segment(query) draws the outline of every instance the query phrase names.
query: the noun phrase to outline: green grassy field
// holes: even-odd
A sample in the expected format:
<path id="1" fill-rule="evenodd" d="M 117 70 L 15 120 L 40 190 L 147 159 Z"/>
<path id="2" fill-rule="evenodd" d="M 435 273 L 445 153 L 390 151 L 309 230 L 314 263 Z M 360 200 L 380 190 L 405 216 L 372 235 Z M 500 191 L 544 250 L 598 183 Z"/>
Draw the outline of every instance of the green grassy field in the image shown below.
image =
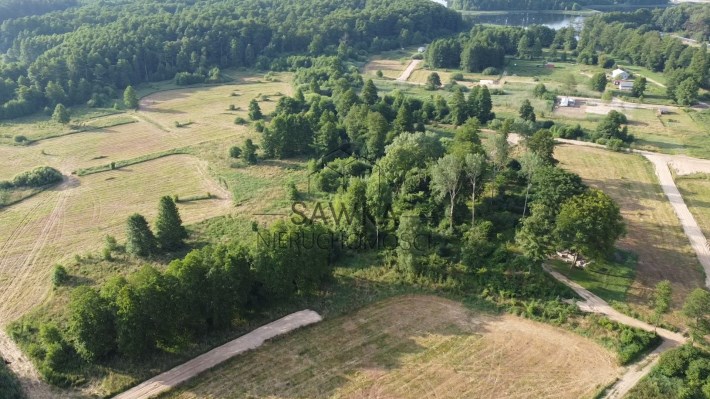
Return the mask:
<path id="1" fill-rule="evenodd" d="M 597 261 L 590 264 L 584 269 L 573 267 L 569 264 L 559 260 L 551 261 L 549 264 L 557 271 L 578 283 L 596 295 L 609 302 L 626 302 L 626 294 L 634 280 L 635 276 L 635 270 L 637 261 L 635 255 L 628 252 L 618 251 L 614 255 L 615 259 L 602 262 Z"/>

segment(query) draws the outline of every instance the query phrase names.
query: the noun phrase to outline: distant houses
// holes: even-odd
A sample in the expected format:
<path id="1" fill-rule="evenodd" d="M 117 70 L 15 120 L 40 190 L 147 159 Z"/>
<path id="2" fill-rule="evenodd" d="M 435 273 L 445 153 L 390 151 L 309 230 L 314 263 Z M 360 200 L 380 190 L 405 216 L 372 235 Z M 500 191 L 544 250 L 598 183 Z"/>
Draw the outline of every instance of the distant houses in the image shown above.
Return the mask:
<path id="1" fill-rule="evenodd" d="M 560 97 L 560 102 L 559 106 L 562 107 L 573 107 L 577 104 L 576 103 L 574 98 L 566 97 Z"/>
<path id="2" fill-rule="evenodd" d="M 618 86 L 619 90 L 626 91 L 631 91 L 633 87 L 633 81 L 621 81 Z"/>
<path id="3" fill-rule="evenodd" d="M 622 69 L 615 69 L 612 73 L 612 78 L 615 80 L 627 80 L 630 76 L 630 74 L 626 71 Z"/>

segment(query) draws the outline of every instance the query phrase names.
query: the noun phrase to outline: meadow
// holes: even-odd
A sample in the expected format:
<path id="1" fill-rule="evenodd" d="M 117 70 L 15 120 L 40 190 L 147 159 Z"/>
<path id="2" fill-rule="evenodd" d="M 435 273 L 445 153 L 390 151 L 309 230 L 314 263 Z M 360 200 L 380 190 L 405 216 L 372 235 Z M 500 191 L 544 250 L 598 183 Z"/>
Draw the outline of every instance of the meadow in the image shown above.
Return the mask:
<path id="1" fill-rule="evenodd" d="M 689 208 L 695 219 L 706 237 L 710 237 L 710 175 L 706 174 L 693 174 L 695 175 L 679 176 L 675 177 L 676 184 L 686 204 Z"/>
<path id="2" fill-rule="evenodd" d="M 434 395 L 440 398 L 478 397 L 557 398 L 591 398 L 615 378 L 617 368 L 614 358 L 598 344 L 558 328 L 508 315 L 497 316 L 468 309 L 460 303 L 438 297 L 424 296 L 404 296 L 378 302 L 346 316 L 330 319 L 269 343 L 256 350 L 237 357 L 163 397 L 185 399 L 213 397 L 285 398 L 372 397 L 421 398 Z"/>
<path id="3" fill-rule="evenodd" d="M 3 325 L 21 316 L 50 296 L 52 289 L 50 274 L 54 264 L 74 265 L 73 258 L 100 252 L 106 234 L 123 240 L 126 217 L 135 212 L 143 214 L 151 223 L 155 216 L 159 197 L 166 195 L 188 198 L 211 197 L 203 200 L 178 203 L 185 224 L 189 225 L 233 212 L 235 202 L 247 208 L 249 198 L 255 206 L 250 212 L 271 204 L 261 195 L 270 189 L 274 198 L 279 197 L 285 183 L 280 178 L 281 166 L 268 165 L 243 168 L 241 161 L 228 158 L 228 146 L 242 144 L 245 138 L 255 136 L 251 128 L 233 124 L 237 116 L 246 116 L 246 108 L 251 98 L 257 98 L 265 114 L 272 111 L 279 96 L 291 93 L 290 75 L 278 76 L 269 83 L 259 76 L 235 73 L 236 78 L 231 84 L 201 88 L 174 89 L 143 97 L 143 109 L 105 117 L 104 127 L 43 139 L 43 126 L 52 126 L 50 118 L 37 116 L 17 123 L 24 130 L 37 133 L 32 144 L 26 146 L 0 145 L 0 155 L 5 161 L 0 168 L 0 179 L 8 179 L 20 172 L 41 165 L 56 166 L 66 177 L 64 183 L 0 210 L 0 224 L 7 227 L 0 231 L 0 319 Z M 72 174 L 83 168 L 99 167 L 114 162 L 118 165 L 136 159 L 146 161 L 85 176 Z M 183 153 L 153 159 L 157 153 L 175 151 Z M 95 270 L 84 279 L 100 278 L 103 272 Z M 194 123 L 179 128 L 174 124 L 175 120 Z M 164 83 L 166 89 L 173 83 Z M 125 123 L 128 117 L 134 122 Z"/>

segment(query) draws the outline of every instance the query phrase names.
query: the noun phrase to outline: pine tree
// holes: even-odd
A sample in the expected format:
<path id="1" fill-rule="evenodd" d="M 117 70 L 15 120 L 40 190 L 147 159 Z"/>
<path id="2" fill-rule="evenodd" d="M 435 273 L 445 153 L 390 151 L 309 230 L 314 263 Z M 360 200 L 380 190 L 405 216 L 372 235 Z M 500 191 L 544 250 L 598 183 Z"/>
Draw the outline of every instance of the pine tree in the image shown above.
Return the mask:
<path id="1" fill-rule="evenodd" d="M 493 106 L 490 92 L 487 86 L 483 85 L 480 89 L 478 103 L 479 107 L 479 111 L 477 116 L 481 124 L 485 124 L 491 120 L 495 119 L 495 115 L 492 111 Z"/>
<path id="2" fill-rule="evenodd" d="M 136 93 L 133 87 L 129 85 L 125 90 L 124 93 L 124 104 L 127 108 L 132 109 L 138 109 L 139 105 L 139 101 Z"/>
<path id="3" fill-rule="evenodd" d="M 368 79 L 362 91 L 361 95 L 363 102 L 369 105 L 374 105 L 379 100 L 378 96 L 377 89 L 374 83 L 371 79 Z"/>
<path id="4" fill-rule="evenodd" d="M 250 101 L 249 108 L 249 118 L 253 121 L 259 120 L 263 119 L 263 115 L 259 105 L 255 98 Z"/>
<path id="5" fill-rule="evenodd" d="M 156 236 L 158 244 L 163 251 L 170 251 L 178 249 L 184 245 L 183 241 L 187 236 L 187 232 L 182 225 L 182 221 L 175 203 L 170 196 L 165 196 L 160 199 L 158 216 L 156 222 Z"/>
<path id="6" fill-rule="evenodd" d="M 54 111 L 52 117 L 53 120 L 58 123 L 65 124 L 69 123 L 70 119 L 70 115 L 69 112 L 64 105 L 60 103 L 56 106 Z"/>
<path id="7" fill-rule="evenodd" d="M 524 120 L 534 122 L 536 121 L 536 117 L 533 106 L 531 104 L 529 100 L 525 99 L 522 104 L 519 110 L 519 116 Z"/>
<path id="8" fill-rule="evenodd" d="M 468 113 L 466 101 L 463 93 L 460 88 L 457 88 L 454 93 L 450 102 L 450 110 L 453 124 L 458 126 L 464 123 L 468 117 Z"/>
<path id="9" fill-rule="evenodd" d="M 141 215 L 136 213 L 129 217 L 127 223 L 127 238 L 126 251 L 131 254 L 141 257 L 146 257 L 155 252 L 156 246 L 156 240 L 145 218 Z"/>

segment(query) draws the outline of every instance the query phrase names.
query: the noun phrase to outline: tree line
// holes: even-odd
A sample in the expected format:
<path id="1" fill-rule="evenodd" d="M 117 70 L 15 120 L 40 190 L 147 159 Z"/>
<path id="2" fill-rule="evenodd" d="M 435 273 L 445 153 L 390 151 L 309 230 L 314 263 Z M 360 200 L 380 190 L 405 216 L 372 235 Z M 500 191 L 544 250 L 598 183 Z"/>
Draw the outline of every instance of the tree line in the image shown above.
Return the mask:
<path id="1" fill-rule="evenodd" d="M 638 6 L 649 5 L 656 6 L 660 4 L 664 4 L 668 2 L 667 0 L 447 0 L 448 7 L 458 10 L 503 10 L 507 11 L 514 10 L 579 10 L 586 6 L 592 5 L 599 6 L 636 5 Z"/>
<path id="2" fill-rule="evenodd" d="M 336 53 L 340 47 L 353 52 L 383 50 L 426 41 L 441 34 L 451 34 L 464 26 L 461 17 L 455 12 L 432 2 L 423 0 L 405 0 L 364 2 L 357 0 L 258 1 L 213 0 L 205 2 L 178 1 L 166 3 L 156 1 L 89 4 L 62 12 L 5 21 L 0 27 L 0 48 L 6 52 L 0 65 L 0 120 L 29 114 L 60 103 L 67 105 L 87 103 L 91 106 L 109 105 L 126 86 L 144 82 L 171 79 L 177 76 L 185 83 L 207 79 L 212 68 L 245 67 L 263 69 L 280 69 L 288 55 Z"/>
<path id="3" fill-rule="evenodd" d="M 626 62 L 645 67 L 653 71 L 663 72 L 666 77 L 667 95 L 678 104 L 686 106 L 691 105 L 697 100 L 699 88 L 710 88 L 710 57 L 707 53 L 707 46 L 694 47 L 685 45 L 677 38 L 666 35 L 662 35 L 660 31 L 651 29 L 647 23 L 652 17 L 651 11 L 642 9 L 632 13 L 617 13 L 596 15 L 587 19 L 581 32 L 578 47 L 579 54 L 578 61 L 589 64 L 598 64 L 603 54 L 608 60 L 611 56 L 616 63 Z"/>
<path id="4" fill-rule="evenodd" d="M 428 65 L 435 68 L 460 68 L 468 72 L 481 72 L 489 68 L 502 68 L 505 64 L 505 55 L 517 56 L 525 59 L 529 59 L 541 57 L 543 48 L 563 49 L 568 52 L 577 48 L 576 31 L 570 27 L 556 30 L 540 25 L 534 25 L 526 28 L 519 27 L 475 26 L 470 32 L 453 37 L 434 40 L 427 48 L 426 59 Z"/>

